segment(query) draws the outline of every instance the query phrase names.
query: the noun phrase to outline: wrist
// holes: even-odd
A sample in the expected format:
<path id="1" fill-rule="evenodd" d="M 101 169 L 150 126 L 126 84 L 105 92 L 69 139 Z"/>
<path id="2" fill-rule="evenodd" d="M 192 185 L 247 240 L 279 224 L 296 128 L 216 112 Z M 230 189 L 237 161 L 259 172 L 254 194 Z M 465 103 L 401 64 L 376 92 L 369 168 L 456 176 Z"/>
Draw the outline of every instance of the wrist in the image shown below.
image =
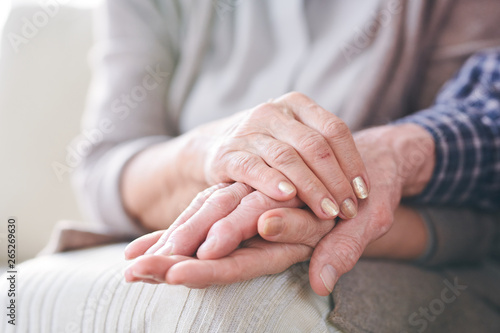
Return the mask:
<path id="1" fill-rule="evenodd" d="M 206 154 L 207 142 L 200 133 L 196 129 L 186 133 L 174 139 L 176 141 L 175 172 L 181 181 L 186 182 L 192 182 L 207 185 L 204 187 L 210 187 L 206 181 L 204 170 L 204 163 Z"/>
<path id="2" fill-rule="evenodd" d="M 180 137 L 149 147 L 132 158 L 124 168 L 121 180 L 122 199 L 127 213 L 145 227 L 151 230 L 156 230 L 167 227 L 188 204 L 197 193 L 207 187 L 192 178 L 196 173 L 190 171 L 190 160 L 185 161 L 185 138 Z"/>
<path id="3" fill-rule="evenodd" d="M 383 179 L 371 179 L 370 181 L 377 181 L 379 185 L 386 184 L 390 184 L 390 189 L 397 197 L 417 195 L 423 191 L 425 187 L 431 179 L 435 163 L 435 149 L 433 137 L 426 129 L 414 124 L 403 124 L 399 125 L 389 125 L 376 127 L 361 131 L 354 135 L 357 147 L 363 157 L 366 165 L 377 166 L 381 171 L 378 178 L 382 177 Z"/>
<path id="4" fill-rule="evenodd" d="M 431 179 L 435 165 L 435 143 L 433 137 L 427 130 L 420 126 L 415 124 L 403 124 L 399 125 L 390 126 L 386 139 L 394 153 L 397 164 L 397 176 L 400 180 L 402 195 L 404 197 L 417 195 L 423 191 Z"/>
<path id="5" fill-rule="evenodd" d="M 225 139 L 224 137 L 226 132 L 230 131 L 238 124 L 241 117 L 245 115 L 244 111 L 229 117 L 214 121 L 197 127 L 184 134 L 177 138 L 181 143 L 180 155 L 181 167 L 179 171 L 185 177 L 190 178 L 198 183 L 202 183 L 209 187 L 221 182 L 220 180 L 214 178 L 213 172 L 211 172 L 213 160 L 215 158 L 214 153 L 218 150 L 216 149 Z"/>

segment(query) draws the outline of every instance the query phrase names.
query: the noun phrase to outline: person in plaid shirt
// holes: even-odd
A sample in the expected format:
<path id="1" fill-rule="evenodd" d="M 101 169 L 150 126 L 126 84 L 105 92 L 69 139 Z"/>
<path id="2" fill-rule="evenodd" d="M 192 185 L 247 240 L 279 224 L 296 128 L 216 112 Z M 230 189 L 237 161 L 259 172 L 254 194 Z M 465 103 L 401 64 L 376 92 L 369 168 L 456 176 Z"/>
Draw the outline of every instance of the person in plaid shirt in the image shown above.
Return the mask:
<path id="1" fill-rule="evenodd" d="M 435 140 L 436 162 L 431 180 L 422 193 L 415 197 L 415 201 L 427 204 L 442 204 L 465 205 L 488 210 L 500 210 L 500 49 L 492 49 L 480 53 L 470 58 L 456 76 L 443 89 L 432 107 L 402 119 L 395 123 L 412 123 L 420 125 L 430 132 Z"/>

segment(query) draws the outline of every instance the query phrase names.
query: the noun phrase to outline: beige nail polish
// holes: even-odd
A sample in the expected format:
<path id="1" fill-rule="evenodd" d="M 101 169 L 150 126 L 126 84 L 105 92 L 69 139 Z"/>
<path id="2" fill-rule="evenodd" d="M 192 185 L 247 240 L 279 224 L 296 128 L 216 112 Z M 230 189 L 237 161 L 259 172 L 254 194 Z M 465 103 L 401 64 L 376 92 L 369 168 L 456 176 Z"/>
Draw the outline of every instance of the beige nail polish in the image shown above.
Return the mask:
<path id="1" fill-rule="evenodd" d="M 324 198 L 321 202 L 321 207 L 324 212 L 332 217 L 336 217 L 339 213 L 339 208 L 333 201 L 328 198 Z"/>
<path id="2" fill-rule="evenodd" d="M 295 189 L 290 183 L 283 181 L 278 184 L 278 189 L 283 193 L 288 195 L 294 193 Z"/>
<path id="3" fill-rule="evenodd" d="M 355 204 L 353 200 L 349 198 L 342 203 L 341 208 L 342 213 L 348 218 L 354 218 L 357 214 L 357 209 Z"/>
<path id="4" fill-rule="evenodd" d="M 363 179 L 363 178 L 359 176 L 354 179 L 353 178 L 352 184 L 354 191 L 356 195 L 359 199 L 364 199 L 368 197 L 368 192 L 366 184 Z"/>

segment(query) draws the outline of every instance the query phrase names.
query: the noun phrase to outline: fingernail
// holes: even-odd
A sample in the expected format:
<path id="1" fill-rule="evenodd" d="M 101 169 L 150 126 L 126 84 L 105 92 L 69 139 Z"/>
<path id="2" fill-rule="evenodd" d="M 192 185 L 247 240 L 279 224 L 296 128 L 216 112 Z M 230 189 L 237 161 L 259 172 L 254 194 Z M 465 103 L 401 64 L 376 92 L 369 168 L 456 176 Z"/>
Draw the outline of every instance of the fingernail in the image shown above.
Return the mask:
<path id="1" fill-rule="evenodd" d="M 287 195 L 294 193 L 295 189 L 289 182 L 288 182 L 283 181 L 278 184 L 278 189 L 283 193 Z"/>
<path id="2" fill-rule="evenodd" d="M 133 271 L 131 271 L 131 275 L 145 282 L 149 282 L 147 281 L 150 280 L 155 281 L 159 283 L 164 283 L 165 281 L 161 280 L 163 279 L 158 278 L 153 275 L 143 274 L 137 273 Z"/>
<path id="3" fill-rule="evenodd" d="M 359 199 L 364 199 L 368 197 L 368 191 L 367 186 L 362 177 L 359 176 L 354 179 L 353 178 L 352 184 L 354 191 L 356 195 Z"/>
<path id="4" fill-rule="evenodd" d="M 131 275 L 142 280 L 156 280 L 156 279 L 153 275 L 141 274 L 134 271 L 130 271 Z"/>
<path id="5" fill-rule="evenodd" d="M 353 200 L 349 198 L 342 203 L 341 208 L 342 213 L 348 218 L 354 218 L 357 214 L 357 209 L 355 204 Z"/>
<path id="6" fill-rule="evenodd" d="M 337 279 L 337 275 L 335 270 L 331 265 L 327 264 L 323 268 L 320 274 L 320 277 L 324 285 L 329 292 L 332 293 L 335 284 Z"/>
<path id="7" fill-rule="evenodd" d="M 328 198 L 326 198 L 321 201 L 321 207 L 326 214 L 332 217 L 334 217 L 338 215 L 339 213 L 339 208 L 333 201 Z"/>
<path id="8" fill-rule="evenodd" d="M 217 237 L 215 236 L 209 236 L 204 243 L 200 246 L 199 250 L 204 251 L 209 251 L 213 250 L 216 246 L 217 242 Z"/>
<path id="9" fill-rule="evenodd" d="M 173 249 L 174 245 L 173 242 L 169 241 L 167 241 L 167 243 L 155 252 L 154 255 L 172 255 L 174 254 Z"/>
<path id="10" fill-rule="evenodd" d="M 263 233 L 268 236 L 275 236 L 281 233 L 284 227 L 281 217 L 273 217 L 265 219 L 265 223 Z"/>

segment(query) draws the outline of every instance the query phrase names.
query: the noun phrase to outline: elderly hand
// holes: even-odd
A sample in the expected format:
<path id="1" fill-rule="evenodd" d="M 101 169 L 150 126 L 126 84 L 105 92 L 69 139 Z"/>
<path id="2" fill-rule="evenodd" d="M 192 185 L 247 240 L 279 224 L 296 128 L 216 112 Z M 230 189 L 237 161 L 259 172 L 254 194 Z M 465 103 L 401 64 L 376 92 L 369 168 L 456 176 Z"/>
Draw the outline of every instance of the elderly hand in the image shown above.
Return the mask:
<path id="1" fill-rule="evenodd" d="M 134 258 L 139 255 L 147 254 L 192 256 L 196 253 L 197 257 L 203 259 L 211 259 L 220 258 L 231 253 L 244 241 L 256 236 L 259 217 L 267 211 L 277 208 L 293 208 L 304 207 L 303 203 L 297 198 L 284 202 L 274 200 L 242 183 L 220 184 L 208 189 L 199 194 L 191 204 L 167 230 L 160 232 L 162 236 L 155 238 L 155 243 L 149 243 L 143 240 L 136 240 L 129 245 L 125 252 L 127 258 Z M 327 220 L 318 219 L 322 227 L 316 229 L 324 233 L 332 228 L 335 223 L 333 219 Z M 266 229 L 267 233 L 272 232 L 272 226 Z M 152 240 L 146 236 L 146 240 Z"/>
<path id="2" fill-rule="evenodd" d="M 235 207 L 243 212 L 255 210 L 250 214 L 235 214 L 228 220 L 220 222 L 223 227 L 216 227 L 219 222 L 214 225 L 214 232 L 224 236 L 213 247 L 203 246 L 198 250 L 198 256 L 203 259 L 218 258 L 230 253 L 228 257 L 212 260 L 192 260 L 176 269 L 176 262 L 194 258 L 183 256 L 143 256 L 127 272 L 127 279 L 131 281 L 144 280 L 141 274 L 151 273 L 162 281 L 200 287 L 215 283 L 229 283 L 252 277 L 256 274 L 270 274 L 275 269 L 284 270 L 283 262 L 292 264 L 308 258 L 306 249 L 315 248 L 310 267 L 310 279 L 313 289 L 320 295 L 328 294 L 340 276 L 352 268 L 368 245 L 389 230 L 393 221 L 395 208 L 403 194 L 412 195 L 420 192 L 428 181 L 433 169 L 433 140 L 426 131 L 415 125 L 404 125 L 393 127 L 387 126 L 364 131 L 357 136 L 356 141 L 370 170 L 370 176 L 374 177 L 373 194 L 370 199 L 363 203 L 360 214 L 353 221 L 344 221 L 331 231 L 334 221 L 329 225 L 295 203 L 290 202 L 288 208 L 272 208 L 280 205 L 269 198 L 240 184 L 230 188 L 225 184 L 205 192 L 186 214 L 179 225 L 183 224 L 206 204 L 210 195 L 225 187 L 229 192 L 237 193 L 233 202 L 238 202 L 252 193 L 262 205 L 226 205 L 224 216 Z M 134 241 L 126 252 L 128 259 L 144 254 L 150 248 L 149 253 L 168 253 L 171 249 L 166 242 L 171 233 L 159 232 Z M 245 228 L 252 227 L 257 218 L 259 233 L 265 238 L 284 247 L 275 247 L 259 238 L 255 238 L 260 250 L 268 251 L 269 258 L 262 258 L 262 252 L 238 249 L 232 252 L 238 242 L 253 235 L 254 229 L 249 233 L 244 233 Z M 241 275 L 228 274 L 217 270 L 232 267 Z M 421 244 L 417 244 L 416 249 L 403 255 L 410 257 L 421 251 Z M 209 207 L 226 195 L 216 195 Z M 187 253 L 196 251 L 196 245 L 189 249 L 178 249 Z M 200 273 L 189 277 L 187 267 Z M 265 260 L 260 265 L 249 267 L 257 262 L 256 257 Z M 372 247 L 371 254 L 384 253 Z M 189 232 L 180 232 L 181 237 L 188 237 Z M 292 243 L 302 246 L 299 251 Z M 155 265 L 161 261 L 165 267 Z M 422 230 L 417 228 L 422 239 Z M 213 222 L 209 222 L 206 226 L 211 227 Z M 290 252 L 282 250 L 293 248 Z M 261 210 L 266 212 L 259 216 Z M 274 263 L 269 267 L 268 262 Z M 186 229 L 193 230 L 193 226 Z M 219 216 L 213 215 L 211 219 Z"/>
<path id="3" fill-rule="evenodd" d="M 310 258 L 314 248 L 324 235 L 329 232 L 328 226 L 311 213 L 306 213 L 300 218 L 303 212 L 299 209 L 282 212 L 285 216 L 282 232 L 274 236 L 275 241 L 291 240 L 295 243 L 271 242 L 267 241 L 258 236 L 243 242 L 240 247 L 228 255 L 218 259 L 201 259 L 189 256 L 175 255 L 170 256 L 158 255 L 142 255 L 150 246 L 157 243 L 163 234 L 162 230 L 142 237 L 133 242 L 134 247 L 127 247 L 127 256 L 131 258 L 141 256 L 124 272 L 127 282 L 135 282 L 181 284 L 193 288 L 203 288 L 217 284 L 228 284 L 243 281 L 263 275 L 279 273 L 296 263 L 304 261 Z M 410 209 L 400 206 L 395 213 L 395 221 L 390 231 L 381 238 L 371 243 L 365 250 L 363 257 L 403 259 L 414 259 L 421 255 L 425 247 L 426 241 L 426 232 L 423 223 L 418 215 Z"/>
<path id="4" fill-rule="evenodd" d="M 276 100 L 199 127 L 175 138 L 149 147 L 133 157 L 124 168 L 121 179 L 121 191 L 124 207 L 130 216 L 152 231 L 167 228 L 188 205 L 197 193 L 210 186 L 225 182 L 229 183 L 238 182 L 244 183 L 278 201 L 287 201 L 297 196 L 321 219 L 329 219 L 339 216 L 345 219 L 354 217 L 357 213 L 358 200 L 368 196 L 370 186 L 366 171 L 348 128 L 339 118 L 323 109 L 312 100 L 300 93 L 289 93 Z"/>
<path id="5" fill-rule="evenodd" d="M 136 282 L 182 284 L 189 287 L 202 288 L 215 284 L 228 284 L 253 278 L 261 275 L 279 273 L 295 263 L 309 259 L 314 249 L 321 240 L 334 227 L 334 221 L 322 221 L 305 208 L 294 208 L 298 202 L 290 204 L 289 208 L 271 210 L 259 217 L 259 211 L 267 209 L 279 204 L 261 193 L 253 191 L 243 184 L 221 184 L 206 191 L 195 200 L 185 214 L 185 218 L 195 216 L 209 200 L 213 203 L 234 202 L 243 197 L 242 202 L 233 210 L 231 205 L 222 205 L 230 211 L 220 222 L 227 227 L 214 228 L 219 231 L 225 230 L 224 237 L 211 249 L 198 248 L 199 258 L 183 255 L 152 255 L 152 253 L 161 254 L 166 251 L 165 242 L 172 233 L 160 231 L 144 236 L 134 241 L 126 250 L 126 258 L 141 257 L 127 269 L 125 275 L 128 282 Z M 427 235 L 421 219 L 413 210 L 400 206 L 395 212 L 395 221 L 389 232 L 369 245 L 364 251 L 363 256 L 402 259 L 412 259 L 421 255 L 425 248 Z M 234 248 L 250 229 L 255 229 L 253 220 L 259 218 L 259 233 L 272 242 L 267 241 L 257 236 L 243 242 L 239 248 Z M 187 253 L 197 250 L 183 246 L 177 250 Z M 349 223 L 345 221 L 339 224 L 338 229 Z M 189 233 L 180 233 L 181 237 L 189 237 Z M 259 199 L 244 200 L 252 196 Z M 210 209 L 199 216 L 206 216 Z M 202 227 L 197 229 L 187 228 L 198 232 Z M 210 220 L 218 215 L 209 215 Z M 253 235 L 256 231 L 252 231 L 247 235 Z M 363 207 L 359 216 L 365 211 Z M 199 237 L 194 233 L 193 238 Z M 206 259 L 211 257 L 219 259 Z"/>
<path id="6" fill-rule="evenodd" d="M 289 93 L 274 101 L 262 104 L 250 110 L 239 113 L 230 118 L 203 126 L 193 132 L 193 146 L 203 147 L 200 160 L 193 163 L 203 167 L 197 173 L 204 176 L 207 183 L 211 185 L 220 183 L 237 181 L 248 185 L 276 200 L 283 201 L 292 199 L 296 194 L 319 218 L 330 219 L 338 215 L 345 219 L 354 217 L 357 212 L 357 198 L 363 199 L 368 196 L 369 183 L 365 167 L 346 124 L 333 114 L 325 110 L 305 95 L 298 93 Z"/>
<path id="7" fill-rule="evenodd" d="M 264 240 L 258 236 L 244 242 L 239 248 L 227 256 L 214 260 L 204 260 L 188 256 L 176 255 L 171 256 L 155 255 L 148 255 L 140 256 L 125 272 L 126 282 L 167 283 L 174 285 L 181 284 L 191 288 L 204 288 L 212 285 L 229 284 L 251 279 L 263 275 L 280 273 L 296 263 L 304 261 L 310 258 L 313 248 L 300 244 L 273 243 Z M 139 252 L 128 252 L 132 256 L 139 255 L 140 249 L 145 249 L 161 237 L 162 232 L 155 232 L 142 237 L 133 242 L 137 245 L 134 249 Z"/>
<path id="8" fill-rule="evenodd" d="M 309 275 L 312 289 L 320 295 L 326 295 L 330 293 L 340 276 L 352 269 L 368 245 L 382 236 L 390 229 L 394 219 L 394 213 L 403 194 L 410 196 L 420 193 L 430 179 L 434 165 L 434 142 L 431 135 L 424 129 L 416 125 L 401 125 L 399 126 L 385 126 L 366 130 L 356 135 L 356 143 L 366 165 L 372 182 L 372 190 L 369 198 L 361 203 L 359 214 L 352 220 L 339 222 L 336 227 L 325 236 L 317 231 L 318 220 L 306 211 L 287 208 L 281 208 L 266 212 L 260 219 L 259 232 L 264 238 L 270 241 L 305 244 L 315 248 L 310 262 Z M 282 233 L 275 235 L 267 235 L 265 224 L 271 222 L 275 224 L 282 223 Z M 417 227 L 419 241 L 410 252 L 410 256 L 422 250 L 424 233 Z"/>
<path id="9" fill-rule="evenodd" d="M 276 201 L 242 183 L 216 185 L 199 194 L 191 204 L 169 229 L 155 232 L 144 236 L 132 242 L 125 250 L 126 259 L 138 258 L 125 272 L 127 282 L 137 282 L 179 284 L 194 288 L 202 288 L 215 284 L 228 284 L 250 279 L 262 275 L 279 273 L 296 263 L 307 260 L 311 256 L 313 248 L 303 244 L 287 244 L 280 242 L 269 242 L 256 235 L 259 217 L 268 210 L 279 207 L 301 207 L 305 205 L 297 198 L 284 202 Z M 323 235 L 334 227 L 334 220 L 320 220 L 312 212 L 308 213 L 315 218 L 317 232 Z M 198 248 L 205 239 L 207 232 L 210 237 L 218 237 L 216 242 L 206 241 L 202 247 Z M 197 257 L 192 256 L 196 251 Z"/>

